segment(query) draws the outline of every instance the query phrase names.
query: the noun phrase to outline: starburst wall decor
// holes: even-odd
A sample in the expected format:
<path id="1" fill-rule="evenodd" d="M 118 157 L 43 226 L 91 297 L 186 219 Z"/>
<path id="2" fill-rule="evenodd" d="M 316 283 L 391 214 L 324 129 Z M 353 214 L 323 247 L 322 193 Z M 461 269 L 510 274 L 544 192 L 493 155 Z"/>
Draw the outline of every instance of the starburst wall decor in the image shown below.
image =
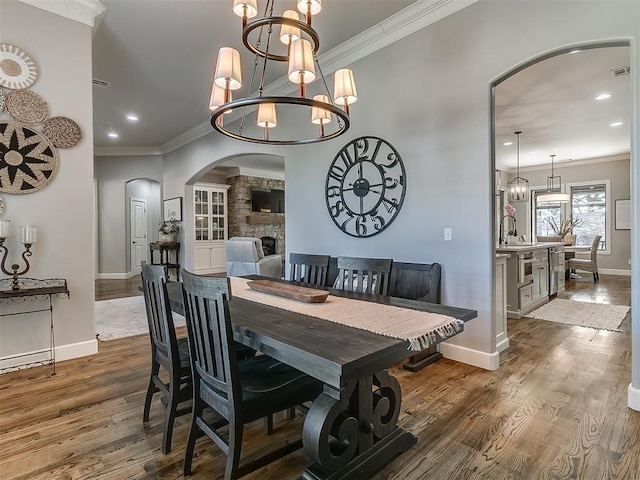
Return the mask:
<path id="1" fill-rule="evenodd" d="M 50 117 L 49 107 L 46 101 L 33 91 L 27 90 L 37 79 L 39 73 L 36 65 L 29 54 L 10 44 L 0 43 L 0 87 L 14 90 L 7 94 L 0 89 L 0 192 L 15 194 L 31 193 L 42 189 L 52 182 L 58 169 L 59 161 L 56 147 L 67 148 L 75 146 L 82 138 L 82 132 L 78 124 L 69 118 L 60 116 Z M 1 119 L 6 115 L 11 116 L 10 120 Z"/>

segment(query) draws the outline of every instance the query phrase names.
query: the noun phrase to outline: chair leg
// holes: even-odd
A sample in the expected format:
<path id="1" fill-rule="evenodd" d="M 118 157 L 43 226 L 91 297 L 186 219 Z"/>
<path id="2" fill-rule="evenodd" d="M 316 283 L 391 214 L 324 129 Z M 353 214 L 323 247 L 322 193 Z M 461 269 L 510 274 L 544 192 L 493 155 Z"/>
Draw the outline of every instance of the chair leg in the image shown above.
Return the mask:
<path id="1" fill-rule="evenodd" d="M 202 415 L 203 408 L 201 402 L 194 398 L 194 403 L 193 407 L 191 424 L 185 450 L 183 466 L 183 476 L 190 476 L 192 472 L 191 468 L 196 439 L 199 437 L 199 428 L 195 419 Z"/>
<path id="2" fill-rule="evenodd" d="M 274 430 L 274 425 L 273 416 L 272 414 L 265 417 L 264 418 L 264 424 L 265 432 L 268 436 L 272 434 Z"/>
<path id="3" fill-rule="evenodd" d="M 290 407 L 292 408 L 287 409 L 287 418 L 288 420 L 292 420 L 294 419 L 296 414 L 296 410 L 295 407 Z"/>
<path id="4" fill-rule="evenodd" d="M 143 414 L 143 421 L 149 421 L 150 408 L 153 395 L 157 391 L 154 381 L 155 376 L 157 376 L 159 372 L 159 364 L 153 360 L 152 365 L 152 369 L 149 380 L 149 383 L 145 399 Z"/>
<path id="5" fill-rule="evenodd" d="M 243 424 L 239 425 L 233 421 L 229 421 L 229 446 L 225 471 L 224 480 L 233 480 L 236 476 L 236 471 L 238 468 L 240 459 L 241 447 L 243 435 Z"/>
<path id="6" fill-rule="evenodd" d="M 175 377 L 172 371 L 169 377 L 169 381 L 168 388 L 169 396 L 167 400 L 167 409 L 165 421 L 162 450 L 163 454 L 167 454 L 171 451 L 172 431 L 177 413 L 180 385 L 180 379 Z"/>

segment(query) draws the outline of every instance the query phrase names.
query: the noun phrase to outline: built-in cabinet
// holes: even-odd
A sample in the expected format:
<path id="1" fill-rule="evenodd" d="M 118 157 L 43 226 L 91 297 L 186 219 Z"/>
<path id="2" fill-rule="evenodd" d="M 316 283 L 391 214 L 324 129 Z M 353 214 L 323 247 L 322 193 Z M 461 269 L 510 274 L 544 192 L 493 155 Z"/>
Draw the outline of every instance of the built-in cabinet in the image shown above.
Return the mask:
<path id="1" fill-rule="evenodd" d="M 227 238 L 228 232 L 227 219 L 228 185 L 208 184 L 195 184 L 193 198 L 194 210 L 194 242 L 193 249 L 194 269 L 195 273 L 219 273 L 226 271 L 226 259 L 224 242 Z"/>

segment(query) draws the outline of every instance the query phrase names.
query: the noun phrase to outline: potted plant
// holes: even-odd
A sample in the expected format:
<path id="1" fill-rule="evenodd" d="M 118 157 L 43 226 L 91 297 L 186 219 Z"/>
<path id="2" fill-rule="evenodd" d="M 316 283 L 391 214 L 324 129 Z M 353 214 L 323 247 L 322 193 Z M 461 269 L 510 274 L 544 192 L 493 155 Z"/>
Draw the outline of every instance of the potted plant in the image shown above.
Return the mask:
<path id="1" fill-rule="evenodd" d="M 572 235 L 574 227 L 580 226 L 584 221 L 576 217 L 576 219 L 566 219 L 561 222 L 558 226 L 553 218 L 549 218 L 548 222 L 555 235 L 560 236 L 561 240 L 566 243 L 567 237 L 568 235 Z"/>
<path id="2" fill-rule="evenodd" d="M 175 243 L 177 239 L 177 235 L 179 228 L 178 221 L 174 219 L 164 221 L 160 222 L 158 241 L 161 243 Z"/>

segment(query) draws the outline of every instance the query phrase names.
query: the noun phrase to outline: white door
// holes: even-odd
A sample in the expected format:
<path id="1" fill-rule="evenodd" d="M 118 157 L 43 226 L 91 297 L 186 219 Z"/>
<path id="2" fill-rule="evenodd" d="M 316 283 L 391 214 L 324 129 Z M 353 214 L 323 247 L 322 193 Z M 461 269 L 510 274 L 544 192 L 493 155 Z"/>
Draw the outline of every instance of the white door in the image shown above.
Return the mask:
<path id="1" fill-rule="evenodd" d="M 146 260 L 146 254 L 148 249 L 147 238 L 147 204 L 145 200 L 131 198 L 130 203 L 130 214 L 131 260 L 131 274 L 137 274 L 141 273 L 141 262 Z"/>

